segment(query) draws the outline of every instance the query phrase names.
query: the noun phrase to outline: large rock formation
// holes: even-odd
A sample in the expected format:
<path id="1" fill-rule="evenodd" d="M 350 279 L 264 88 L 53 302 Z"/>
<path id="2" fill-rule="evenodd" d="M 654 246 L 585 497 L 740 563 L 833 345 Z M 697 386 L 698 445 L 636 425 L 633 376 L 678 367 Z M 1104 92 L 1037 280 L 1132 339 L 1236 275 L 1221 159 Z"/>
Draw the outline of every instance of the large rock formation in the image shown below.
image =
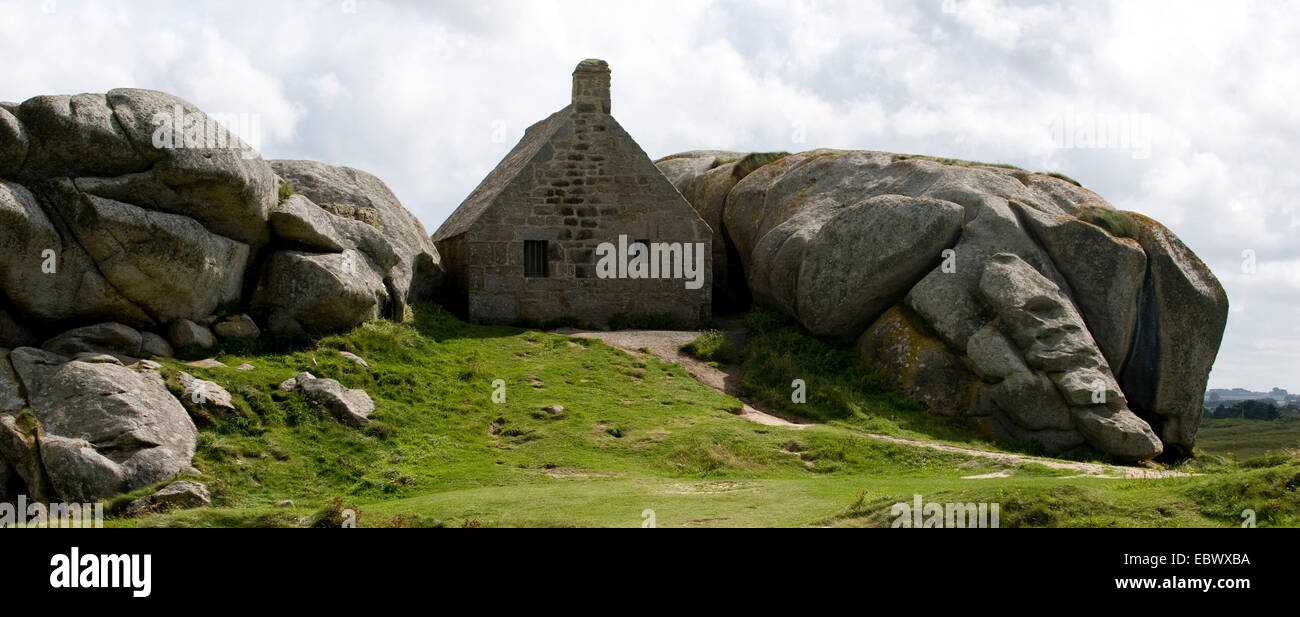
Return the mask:
<path id="1" fill-rule="evenodd" d="M 210 323 L 213 314 L 248 312 L 272 333 L 346 329 L 378 315 L 401 319 L 406 303 L 431 298 L 443 279 L 440 260 L 425 230 L 380 180 L 364 172 L 307 161 L 267 161 L 234 134 L 186 101 L 154 90 L 122 89 L 107 93 L 36 97 L 20 104 L 0 103 L 0 252 L 0 343 L 18 347 L 74 326 L 111 321 L 161 335 L 176 321 Z M 311 299 L 284 287 L 306 264 L 327 284 Z"/>
<path id="2" fill-rule="evenodd" d="M 1119 460 L 1145 460 L 1166 452 L 1175 457 L 1190 453 L 1201 414 L 1200 399 L 1224 329 L 1228 300 L 1210 271 L 1167 229 L 1140 215 L 1117 213 L 1098 195 L 1063 179 L 1012 168 L 865 151 L 814 150 L 785 156 L 743 174 L 735 170 L 744 153 L 693 151 L 661 159 L 657 165 L 715 230 L 714 272 L 742 263 L 744 283 L 756 302 L 791 315 L 813 333 L 839 344 L 855 341 L 861 356 L 935 413 L 970 416 L 997 438 L 1036 441 L 1055 454 L 1086 444 Z M 1134 219 L 1138 237 L 1126 237 L 1081 215 L 1101 210 Z"/>

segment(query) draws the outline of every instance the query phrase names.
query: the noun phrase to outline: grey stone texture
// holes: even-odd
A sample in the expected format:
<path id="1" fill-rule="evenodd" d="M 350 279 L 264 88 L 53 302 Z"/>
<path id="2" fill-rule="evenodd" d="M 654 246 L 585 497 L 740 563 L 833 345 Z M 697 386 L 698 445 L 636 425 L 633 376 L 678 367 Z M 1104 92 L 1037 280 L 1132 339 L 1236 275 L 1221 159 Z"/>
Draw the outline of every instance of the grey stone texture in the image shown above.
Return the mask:
<path id="1" fill-rule="evenodd" d="M 609 113 L 609 70 L 602 61 L 587 60 L 574 71 L 573 103 L 527 130 L 524 137 L 435 233 L 434 240 L 457 289 L 463 294 L 469 319 L 476 322 L 548 321 L 569 318 L 598 324 L 617 314 L 634 315 L 669 314 L 691 323 L 711 314 L 712 230 Z M 685 278 L 598 278 L 597 273 L 597 245 L 607 242 L 617 245 L 622 234 L 628 242 L 699 243 L 704 245 L 703 287 L 687 290 Z M 524 277 L 524 242 L 530 240 L 548 241 L 548 277 Z"/>

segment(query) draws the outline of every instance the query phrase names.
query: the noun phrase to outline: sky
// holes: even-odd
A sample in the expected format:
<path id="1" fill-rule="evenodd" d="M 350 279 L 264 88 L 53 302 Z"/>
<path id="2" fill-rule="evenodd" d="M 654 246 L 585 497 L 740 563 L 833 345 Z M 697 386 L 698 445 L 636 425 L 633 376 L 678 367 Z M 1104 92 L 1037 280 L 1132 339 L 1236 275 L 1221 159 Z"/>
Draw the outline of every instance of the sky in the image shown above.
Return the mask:
<path id="1" fill-rule="evenodd" d="M 1168 226 L 1211 267 L 1230 297 L 1231 315 L 1209 386 L 1300 390 L 1300 13 L 1300 2 L 1147 2 L 1136 0 L 1035 3 L 992 0 L 831 1 L 749 0 L 379 2 L 371 0 L 169 2 L 0 1 L 0 100 L 135 87 L 168 91 L 211 113 L 252 120 L 234 128 L 268 158 L 307 158 L 364 169 L 382 178 L 431 233 L 535 122 L 568 103 L 571 71 L 585 57 L 605 58 L 612 68 L 613 114 L 652 158 L 687 150 L 797 151 L 823 147 L 916 153 L 1004 163 L 1070 175 L 1120 208 L 1145 213 Z"/>

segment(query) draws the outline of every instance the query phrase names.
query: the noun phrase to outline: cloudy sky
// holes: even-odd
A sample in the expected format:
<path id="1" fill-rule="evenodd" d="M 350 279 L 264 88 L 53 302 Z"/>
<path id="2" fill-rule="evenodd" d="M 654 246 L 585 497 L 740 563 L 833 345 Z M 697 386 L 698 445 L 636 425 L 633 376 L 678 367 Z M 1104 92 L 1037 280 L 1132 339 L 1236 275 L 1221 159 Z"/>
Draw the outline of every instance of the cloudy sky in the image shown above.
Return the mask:
<path id="1" fill-rule="evenodd" d="M 819 147 L 856 148 L 959 157 L 1064 172 L 1123 208 L 1143 212 L 1167 224 L 1210 265 L 1227 290 L 1233 309 L 1210 387 L 1300 388 L 1300 18 L 1297 1 L 1215 3 L 1116 1 L 1025 3 L 994 0 L 828 1 L 490 2 L 263 1 L 77 2 L 70 0 L 0 1 L 0 100 L 20 101 L 36 94 L 95 92 L 127 86 L 170 91 L 209 111 L 257 118 L 257 135 L 245 135 L 269 158 L 309 158 L 366 169 L 384 179 L 431 233 L 521 136 L 527 126 L 568 103 L 570 72 L 583 57 L 603 57 L 613 69 L 613 113 L 652 157 L 698 148 L 794 151 Z"/>

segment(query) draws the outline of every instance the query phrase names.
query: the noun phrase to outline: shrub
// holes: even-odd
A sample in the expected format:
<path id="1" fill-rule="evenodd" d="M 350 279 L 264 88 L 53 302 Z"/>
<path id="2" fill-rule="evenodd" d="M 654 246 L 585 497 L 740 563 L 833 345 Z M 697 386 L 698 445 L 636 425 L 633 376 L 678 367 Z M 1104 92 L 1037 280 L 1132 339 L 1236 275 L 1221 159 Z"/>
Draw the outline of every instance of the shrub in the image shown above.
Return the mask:
<path id="1" fill-rule="evenodd" d="M 287 181 L 283 181 L 279 184 L 278 191 L 278 201 L 282 202 L 295 194 L 295 190 L 291 183 Z"/>
<path id="2" fill-rule="evenodd" d="M 701 335 L 691 342 L 681 348 L 686 353 L 700 360 L 716 362 L 722 364 L 734 364 L 738 358 L 736 349 L 724 333 L 718 330 L 710 330 Z"/>
<path id="3" fill-rule="evenodd" d="M 1126 213 L 1107 207 L 1090 204 L 1082 207 L 1077 217 L 1081 220 L 1088 222 L 1103 228 L 1115 237 L 1128 238 L 1137 238 L 1139 234 L 1139 228 L 1136 222 Z"/>
<path id="4" fill-rule="evenodd" d="M 353 505 L 344 505 L 340 497 L 334 497 L 326 501 L 321 509 L 312 514 L 308 521 L 307 526 L 311 528 L 340 528 L 346 523 L 355 524 L 360 518 L 360 510 Z"/>

